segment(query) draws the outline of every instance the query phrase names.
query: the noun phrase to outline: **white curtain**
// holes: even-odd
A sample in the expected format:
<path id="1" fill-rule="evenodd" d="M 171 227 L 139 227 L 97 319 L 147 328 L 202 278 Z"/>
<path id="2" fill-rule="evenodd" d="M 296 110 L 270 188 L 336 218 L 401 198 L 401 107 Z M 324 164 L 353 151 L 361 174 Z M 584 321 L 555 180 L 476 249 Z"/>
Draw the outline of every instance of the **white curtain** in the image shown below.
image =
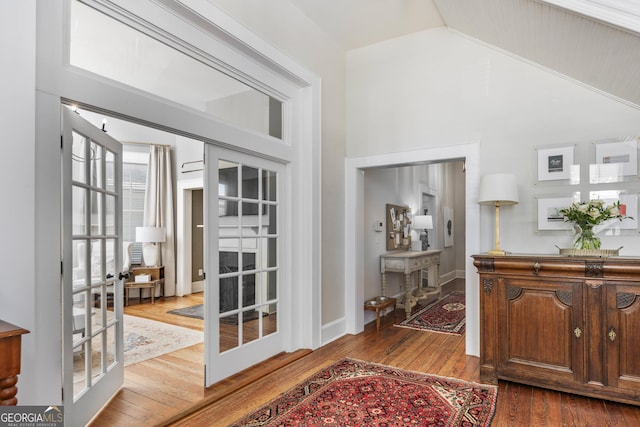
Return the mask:
<path id="1" fill-rule="evenodd" d="M 148 166 L 144 206 L 144 226 L 164 227 L 166 232 L 166 241 L 160 244 L 161 249 L 159 265 L 164 265 L 165 283 L 165 296 L 175 296 L 175 278 L 176 274 L 175 265 L 175 243 L 173 191 L 172 179 L 171 152 L 169 146 L 151 146 Z"/>

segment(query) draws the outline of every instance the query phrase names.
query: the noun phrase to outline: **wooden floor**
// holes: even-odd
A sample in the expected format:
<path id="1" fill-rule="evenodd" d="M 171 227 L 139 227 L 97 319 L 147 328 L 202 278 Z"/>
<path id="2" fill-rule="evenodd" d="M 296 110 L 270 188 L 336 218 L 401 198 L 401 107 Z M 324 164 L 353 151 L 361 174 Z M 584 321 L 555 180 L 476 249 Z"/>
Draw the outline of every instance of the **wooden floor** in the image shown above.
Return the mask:
<path id="1" fill-rule="evenodd" d="M 348 357 L 475 382 L 479 381 L 478 358 L 465 355 L 464 336 L 415 331 L 393 326 L 394 320 L 404 317 L 404 312 L 400 309 L 381 319 L 381 330 L 377 334 L 374 322 L 367 325 L 363 333 L 343 337 L 313 352 L 280 356 L 207 389 L 203 387 L 203 348 L 201 344 L 125 368 L 125 386 L 93 421 L 92 426 L 135 426 L 164 425 L 187 426 L 225 426 L 262 405 L 317 371 L 344 357 Z M 492 426 L 640 426 L 640 407 L 599 400 L 501 381 L 499 385 L 497 407 Z M 202 321 L 166 314 L 167 310 L 199 303 L 197 297 L 174 297 L 161 300 L 152 306 L 148 303 L 126 307 L 124 312 L 202 330 Z M 190 408 L 200 408 L 192 414 Z"/>

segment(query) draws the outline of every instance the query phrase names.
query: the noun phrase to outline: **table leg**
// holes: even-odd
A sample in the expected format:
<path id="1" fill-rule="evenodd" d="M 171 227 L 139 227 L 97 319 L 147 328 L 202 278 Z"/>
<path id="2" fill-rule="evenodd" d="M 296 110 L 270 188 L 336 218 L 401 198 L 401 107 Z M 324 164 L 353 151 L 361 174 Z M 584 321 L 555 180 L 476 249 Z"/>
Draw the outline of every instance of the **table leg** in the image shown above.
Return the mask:
<path id="1" fill-rule="evenodd" d="M 406 318 L 410 318 L 411 311 L 413 304 L 413 299 L 411 285 L 411 273 L 407 274 L 405 274 L 405 308 Z"/>
<path id="2" fill-rule="evenodd" d="M 386 291 L 387 286 L 386 273 L 382 273 L 382 296 L 387 296 Z"/>
<path id="3" fill-rule="evenodd" d="M 377 315 L 376 326 L 377 332 L 379 332 L 380 326 L 380 308 L 376 309 L 376 317 Z"/>

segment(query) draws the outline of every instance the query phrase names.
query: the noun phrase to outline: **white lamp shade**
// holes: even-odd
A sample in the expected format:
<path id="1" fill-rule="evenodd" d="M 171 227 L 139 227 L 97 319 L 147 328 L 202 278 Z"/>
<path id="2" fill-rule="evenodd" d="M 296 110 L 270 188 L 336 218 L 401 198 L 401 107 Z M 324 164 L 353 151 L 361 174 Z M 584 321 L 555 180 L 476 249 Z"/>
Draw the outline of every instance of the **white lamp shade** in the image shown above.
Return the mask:
<path id="1" fill-rule="evenodd" d="M 411 228 L 415 230 L 433 229 L 433 221 L 431 215 L 414 215 L 412 221 Z"/>
<path id="2" fill-rule="evenodd" d="M 165 227 L 136 227 L 136 241 L 139 242 L 150 243 L 165 242 L 166 238 Z"/>
<path id="3" fill-rule="evenodd" d="M 519 204 L 516 179 L 515 175 L 509 174 L 498 173 L 482 176 L 480 180 L 479 197 L 478 203 L 485 205 L 495 205 L 496 202 L 500 202 L 500 206 L 512 205 Z"/>

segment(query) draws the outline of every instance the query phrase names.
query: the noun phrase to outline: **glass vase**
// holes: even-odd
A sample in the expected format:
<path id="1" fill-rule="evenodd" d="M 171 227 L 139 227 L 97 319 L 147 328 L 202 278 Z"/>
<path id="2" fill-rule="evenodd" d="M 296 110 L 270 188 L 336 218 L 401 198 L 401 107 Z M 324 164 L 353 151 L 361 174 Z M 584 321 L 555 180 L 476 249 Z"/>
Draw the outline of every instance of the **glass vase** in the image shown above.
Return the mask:
<path id="1" fill-rule="evenodd" d="M 601 243 L 600 239 L 596 237 L 592 226 L 577 226 L 578 231 L 574 240 L 573 244 L 576 249 L 600 249 Z"/>

